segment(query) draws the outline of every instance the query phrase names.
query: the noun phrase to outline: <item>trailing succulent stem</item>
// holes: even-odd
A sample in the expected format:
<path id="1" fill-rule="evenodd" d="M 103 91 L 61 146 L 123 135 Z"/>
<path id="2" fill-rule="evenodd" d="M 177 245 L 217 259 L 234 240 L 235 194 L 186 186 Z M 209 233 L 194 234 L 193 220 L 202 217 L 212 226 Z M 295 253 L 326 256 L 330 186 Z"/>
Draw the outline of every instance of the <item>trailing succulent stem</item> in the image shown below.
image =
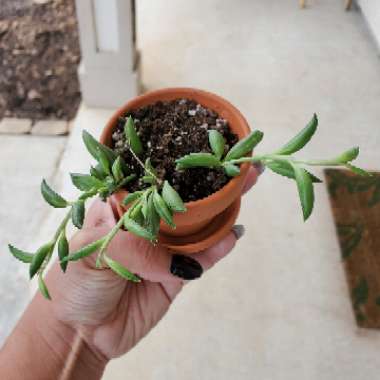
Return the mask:
<path id="1" fill-rule="evenodd" d="M 305 221 L 311 214 L 314 203 L 314 196 L 313 183 L 323 182 L 314 175 L 304 168 L 307 166 L 325 166 L 344 167 L 352 171 L 357 174 L 367 176 L 371 174 L 351 164 L 352 161 L 356 159 L 359 153 L 359 148 L 355 147 L 346 151 L 334 158 L 325 160 L 300 160 L 295 158 L 293 154 L 301 149 L 310 141 L 317 129 L 318 123 L 317 116 L 314 114 L 310 122 L 294 137 L 287 143 L 279 149 L 271 153 L 251 156 L 247 155 L 259 144 L 262 139 L 264 134 L 260 131 L 256 130 L 243 139 L 239 141 L 223 156 L 225 149 L 225 141 L 222 135 L 218 131 L 214 130 L 209 131 L 209 144 L 213 153 L 192 153 L 176 160 L 178 170 L 199 167 L 218 168 L 222 168 L 228 176 L 233 177 L 240 174 L 240 165 L 245 162 L 256 163 L 261 163 L 266 166 L 275 173 L 295 180 L 297 185 L 300 200 L 304 219 Z"/>
<path id="2" fill-rule="evenodd" d="M 161 220 L 174 229 L 173 213 L 186 211 L 186 207 L 180 196 L 167 180 L 159 177 L 149 158 L 143 162 L 140 158 L 143 152 L 143 146 L 134 125 L 134 120 L 130 116 L 123 127 L 129 150 L 143 170 L 141 181 L 148 186 L 144 189 L 129 193 L 122 202 L 123 206 L 128 207 L 127 211 L 109 232 L 105 236 L 74 252 L 69 253 L 69 246 L 66 234 L 66 227 L 70 220 L 75 227 L 82 229 L 85 213 L 85 203 L 90 197 L 98 196 L 104 201 L 136 177 L 124 160 L 111 149 L 95 140 L 88 132 L 83 131 L 83 141 L 88 151 L 98 163 L 87 174 L 71 173 L 72 184 L 81 192 L 76 200 L 68 201 L 51 189 L 44 179 L 41 184 L 41 192 L 44 199 L 54 208 L 64 208 L 68 210 L 52 239 L 33 253 L 23 251 L 9 244 L 10 253 L 19 260 L 29 265 L 30 277 L 38 276 L 39 289 L 46 298 L 50 299 L 50 295 L 43 278 L 44 272 L 56 248 L 62 270 L 65 272 L 70 261 L 78 261 L 98 251 L 96 267 L 107 266 L 121 277 L 134 282 L 139 282 L 140 278 L 106 255 L 110 243 L 120 229 L 124 229 L 155 244 L 157 240 Z M 183 170 L 197 167 L 218 168 L 224 170 L 227 176 L 234 177 L 240 175 L 240 165 L 245 162 L 260 162 L 276 173 L 295 180 L 297 186 L 305 221 L 311 215 L 314 202 L 313 184 L 322 181 L 305 169 L 305 166 L 343 166 L 360 175 L 370 175 L 365 171 L 350 164 L 359 155 L 359 148 L 353 148 L 332 159 L 324 160 L 299 160 L 292 155 L 303 148 L 310 140 L 316 131 L 318 122 L 315 114 L 309 124 L 284 146 L 272 153 L 252 156 L 249 155 L 262 139 L 264 134 L 260 131 L 255 131 L 245 138 L 239 141 L 226 152 L 224 137 L 216 130 L 209 130 L 209 144 L 213 153 L 198 152 L 190 154 L 176 160 L 176 170 Z"/>
<path id="3" fill-rule="evenodd" d="M 117 156 L 113 150 L 95 140 L 87 131 L 83 131 L 83 141 L 88 151 L 96 159 L 97 164 L 90 168 L 89 174 L 71 173 L 71 179 L 74 186 L 82 192 L 75 201 L 68 201 L 51 189 L 44 179 L 41 184 L 41 193 L 46 202 L 55 208 L 67 208 L 68 212 L 59 226 L 52 240 L 40 247 L 35 253 L 25 252 L 9 244 L 10 251 L 17 259 L 30 265 L 30 279 L 37 274 L 40 292 L 50 300 L 50 295 L 43 278 L 44 272 L 56 248 L 62 270 L 66 271 L 69 262 L 79 260 L 98 251 L 96 266 L 99 268 L 105 265 L 122 277 L 135 282 L 141 281 L 138 277 L 130 272 L 120 264 L 110 258 L 106 254 L 108 246 L 118 231 L 123 228 L 154 243 L 157 241 L 157 236 L 161 218 L 174 229 L 173 213 L 186 211 L 184 203 L 178 194 L 168 181 L 159 179 L 148 157 L 144 164 L 139 157 L 143 151 L 142 145 L 134 126 L 133 120 L 130 116 L 126 122 L 124 131 L 131 151 L 136 160 L 144 169 L 143 182 L 151 185 L 146 189 L 129 194 L 122 203 L 130 208 L 106 236 L 76 251 L 69 254 L 69 246 L 66 234 L 66 227 L 69 221 L 78 229 L 82 228 L 85 215 L 85 201 L 91 197 L 98 196 L 104 201 L 114 193 L 136 177 L 121 156 Z"/>

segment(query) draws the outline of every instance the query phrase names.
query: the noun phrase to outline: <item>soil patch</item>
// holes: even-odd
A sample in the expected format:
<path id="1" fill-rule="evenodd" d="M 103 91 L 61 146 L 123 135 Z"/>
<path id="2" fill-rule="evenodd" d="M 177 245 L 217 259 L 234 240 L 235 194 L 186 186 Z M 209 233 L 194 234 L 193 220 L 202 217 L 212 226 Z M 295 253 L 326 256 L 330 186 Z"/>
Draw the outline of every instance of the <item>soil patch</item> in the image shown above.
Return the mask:
<path id="1" fill-rule="evenodd" d="M 71 119 L 75 116 L 80 100 L 80 93 L 77 75 L 77 68 L 80 58 L 77 23 L 75 13 L 74 0 L 51 0 L 41 4 L 25 0 L 3 0 L 0 9 L 0 119 L 5 116 L 39 119 Z"/>
<path id="2" fill-rule="evenodd" d="M 144 148 L 144 152 L 141 158 L 145 160 L 149 156 L 160 178 L 167 178 L 185 202 L 201 199 L 217 191 L 225 185 L 229 180 L 222 169 L 194 168 L 179 171 L 175 171 L 175 160 L 189 153 L 202 152 L 211 152 L 208 141 L 208 130 L 214 129 L 219 131 L 224 137 L 226 141 L 226 151 L 238 141 L 237 136 L 231 132 L 227 121 L 211 110 L 204 107 L 192 100 L 186 99 L 180 99 L 169 102 L 159 102 L 134 110 L 118 120 L 116 129 L 112 136 L 115 151 L 122 156 L 138 175 L 142 175 L 142 168 L 136 161 L 129 151 L 123 130 L 126 118 L 130 115 L 134 118 L 135 126 Z M 137 180 L 127 185 L 127 190 L 134 191 L 147 186 Z"/>

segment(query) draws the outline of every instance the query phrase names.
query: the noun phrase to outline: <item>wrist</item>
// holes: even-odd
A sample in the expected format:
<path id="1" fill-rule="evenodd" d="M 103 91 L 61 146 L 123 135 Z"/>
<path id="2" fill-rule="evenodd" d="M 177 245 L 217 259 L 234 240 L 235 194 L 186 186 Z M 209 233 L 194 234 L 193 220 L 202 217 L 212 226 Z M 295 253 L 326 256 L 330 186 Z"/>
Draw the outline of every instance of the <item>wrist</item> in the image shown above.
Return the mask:
<path id="1" fill-rule="evenodd" d="M 32 380 L 36 379 L 43 380 L 59 378 L 70 380 L 86 378 L 94 379 L 100 379 L 104 371 L 107 361 L 102 355 L 88 345 L 79 331 L 56 318 L 53 309 L 53 301 L 47 301 L 37 294 L 27 309 L 12 334 L 7 340 L 0 356 L 0 378 Z"/>
<path id="2" fill-rule="evenodd" d="M 108 362 L 107 358 L 89 344 L 85 334 L 79 329 L 64 322 L 57 318 L 54 309 L 54 301 L 50 301 L 48 309 L 42 323 L 38 323 L 36 327 L 39 335 L 59 362 L 61 369 L 61 377 L 65 379 L 73 379 L 82 378 L 100 379 Z M 48 301 L 42 299 L 43 304 Z"/>
<path id="3" fill-rule="evenodd" d="M 61 376 L 66 379 L 75 379 L 80 372 L 83 376 L 95 379 L 100 378 L 108 361 L 102 354 L 88 344 L 81 331 L 68 325 L 52 316 L 49 324 L 39 327 L 38 333 L 41 339 L 45 342 L 47 347 L 59 363 L 61 370 Z"/>

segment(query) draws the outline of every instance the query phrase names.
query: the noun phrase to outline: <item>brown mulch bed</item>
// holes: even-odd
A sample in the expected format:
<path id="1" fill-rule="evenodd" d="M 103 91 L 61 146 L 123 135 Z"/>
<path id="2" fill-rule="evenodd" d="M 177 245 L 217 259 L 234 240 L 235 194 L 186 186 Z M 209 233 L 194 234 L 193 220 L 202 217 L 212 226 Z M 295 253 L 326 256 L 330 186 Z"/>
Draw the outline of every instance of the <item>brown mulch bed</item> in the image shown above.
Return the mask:
<path id="1" fill-rule="evenodd" d="M 74 0 L 50 0 L 40 4 L 31 0 L 1 0 L 0 13 L 0 116 L 30 118 L 34 120 L 43 119 L 58 119 L 71 120 L 75 115 L 81 98 L 77 74 L 77 68 L 80 58 L 77 23 L 75 13 Z"/>

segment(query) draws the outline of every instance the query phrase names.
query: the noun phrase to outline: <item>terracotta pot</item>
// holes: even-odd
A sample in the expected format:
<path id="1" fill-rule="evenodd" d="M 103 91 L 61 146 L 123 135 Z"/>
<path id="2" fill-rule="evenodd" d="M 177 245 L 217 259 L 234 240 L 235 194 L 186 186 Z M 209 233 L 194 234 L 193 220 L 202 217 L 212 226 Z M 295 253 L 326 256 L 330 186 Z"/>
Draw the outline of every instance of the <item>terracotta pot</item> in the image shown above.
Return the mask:
<path id="1" fill-rule="evenodd" d="M 187 212 L 174 214 L 174 221 L 177 227 L 175 231 L 161 221 L 159 243 L 177 251 L 187 253 L 193 253 L 210 247 L 227 234 L 230 230 L 237 217 L 239 211 L 241 194 L 249 168 L 249 163 L 241 164 L 241 174 L 228 182 L 222 189 L 203 199 L 186 203 Z M 228 121 L 232 131 L 241 139 L 249 134 L 250 130 L 247 122 L 242 115 L 234 106 L 224 99 L 214 94 L 200 90 L 188 88 L 168 88 L 147 93 L 133 99 L 118 110 L 112 117 L 102 132 L 100 140 L 103 144 L 110 146 L 112 141 L 112 133 L 116 125 L 118 117 L 123 116 L 131 110 L 159 101 L 167 101 L 182 98 L 192 99 L 204 106 L 213 110 Z M 120 204 L 128 192 L 123 190 L 116 193 L 111 197 L 111 202 L 119 217 L 127 210 Z"/>

